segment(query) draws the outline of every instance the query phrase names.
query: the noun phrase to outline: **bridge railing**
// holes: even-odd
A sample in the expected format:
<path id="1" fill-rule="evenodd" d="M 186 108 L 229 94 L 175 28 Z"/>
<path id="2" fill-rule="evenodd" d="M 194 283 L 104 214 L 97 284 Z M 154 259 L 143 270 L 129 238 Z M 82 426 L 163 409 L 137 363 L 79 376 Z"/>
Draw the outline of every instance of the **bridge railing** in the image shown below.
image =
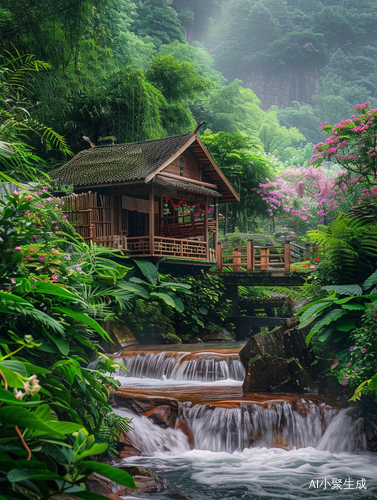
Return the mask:
<path id="1" fill-rule="evenodd" d="M 253 240 L 247 240 L 247 247 L 225 247 L 219 242 L 216 248 L 216 259 L 218 271 L 222 271 L 226 268 L 231 268 L 234 272 L 238 272 L 244 270 L 251 272 L 258 271 L 272 271 L 270 270 L 290 271 L 291 259 L 291 243 L 287 240 L 283 246 L 256 246 Z"/>

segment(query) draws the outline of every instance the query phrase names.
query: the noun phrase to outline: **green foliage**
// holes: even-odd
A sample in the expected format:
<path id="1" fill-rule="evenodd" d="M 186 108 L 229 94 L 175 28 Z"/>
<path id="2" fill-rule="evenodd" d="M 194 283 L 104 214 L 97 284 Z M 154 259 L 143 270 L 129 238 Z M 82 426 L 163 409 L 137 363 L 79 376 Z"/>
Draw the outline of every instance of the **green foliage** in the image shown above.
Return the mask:
<path id="1" fill-rule="evenodd" d="M 182 301 L 184 308 L 176 311 L 176 324 L 179 325 L 179 333 L 183 338 L 188 339 L 209 327 L 210 324 L 222 325 L 228 314 L 228 305 L 225 299 L 225 288 L 222 280 L 214 276 L 202 272 L 202 275 L 198 277 L 187 276 L 182 278 L 167 277 L 173 287 L 181 285 L 177 290 L 177 294 Z M 182 285 L 189 287 L 190 293 L 186 294 Z"/>
<path id="2" fill-rule="evenodd" d="M 116 389 L 119 384 L 103 373 L 82 367 L 88 362 L 88 355 L 97 355 L 98 339 L 110 340 L 106 332 L 92 317 L 92 304 L 79 289 L 83 286 L 101 287 L 113 299 L 112 292 L 130 269 L 99 256 L 93 249 L 83 252 L 85 244 L 71 243 L 77 252 L 75 257 L 88 272 L 84 273 L 78 263 L 70 273 L 62 259 L 74 260 L 61 249 L 69 243 L 56 233 L 50 233 L 48 218 L 49 211 L 61 219 L 59 224 L 71 228 L 62 216 L 57 203 L 51 206 L 52 200 L 45 191 L 40 194 L 16 191 L 1 198 L 2 217 L 0 221 L 2 232 L 0 247 L 0 478 L 5 497 L 29 498 L 32 492 L 45 500 L 58 493 L 74 493 L 79 497 L 92 498 L 85 485 L 89 475 L 95 471 L 131 488 L 135 487 L 133 480 L 128 474 L 108 466 L 87 459 L 105 452 L 115 453 L 115 441 L 120 430 L 128 430 L 127 423 L 115 418 L 108 403 L 109 388 Z M 114 371 L 114 362 L 106 357 L 104 365 L 106 371 Z M 28 253 L 37 255 L 40 265 L 34 266 Z M 48 275 L 49 266 L 53 266 L 58 274 Z M 127 301 L 137 295 L 128 292 Z"/>
<path id="3" fill-rule="evenodd" d="M 377 224 L 372 218 L 350 214 L 339 214 L 337 218 L 327 226 L 318 226 L 317 230 L 307 232 L 307 240 L 318 245 L 321 253 L 322 259 L 316 270 L 316 274 L 323 282 L 328 283 L 334 282 L 337 284 L 363 281 L 371 272 L 375 267 L 377 252 Z"/>
<path id="4" fill-rule="evenodd" d="M 363 326 L 365 318 L 375 306 L 377 299 L 377 295 L 374 290 L 366 294 L 363 292 L 369 290 L 375 279 L 371 277 L 364 283 L 363 289 L 357 285 L 348 285 L 338 286 L 334 285 L 323 287 L 322 289 L 331 291 L 328 296 L 305 305 L 298 313 L 300 316 L 300 329 L 312 325 L 311 329 L 307 336 L 306 341 L 308 345 L 314 335 L 321 342 L 326 342 L 330 337 L 335 342 L 343 341 L 342 345 L 348 341 L 351 332 Z"/>
<path id="5" fill-rule="evenodd" d="M 30 99 L 35 72 L 50 70 L 50 65 L 37 59 L 34 55 L 22 55 L 16 50 L 14 54 L 9 52 L 2 59 L 0 67 L 0 141 L 3 145 L 0 149 L 0 167 L 1 171 L 13 176 L 18 180 L 30 181 L 37 180 L 43 173 L 37 164 L 41 160 L 34 154 L 33 150 L 27 142 L 28 136 L 32 133 L 36 134 L 48 149 L 54 149 L 59 150 L 66 154 L 70 152 L 64 138 L 52 129 L 44 125 L 31 116 L 30 112 L 35 105 Z"/>
<path id="6" fill-rule="evenodd" d="M 223 231 L 233 232 L 237 226 L 240 231 L 247 232 L 251 229 L 255 229 L 255 217 L 266 214 L 266 207 L 256 191 L 260 183 L 263 183 L 271 173 L 270 166 L 267 160 L 255 151 L 255 147 L 251 140 L 239 132 L 233 134 L 229 133 L 221 132 L 214 134 L 209 130 L 206 130 L 201 138 L 219 167 L 233 184 L 240 195 L 240 202 L 236 204 L 220 205 L 219 209 L 221 214 L 225 217 L 224 223 L 228 225 Z"/>

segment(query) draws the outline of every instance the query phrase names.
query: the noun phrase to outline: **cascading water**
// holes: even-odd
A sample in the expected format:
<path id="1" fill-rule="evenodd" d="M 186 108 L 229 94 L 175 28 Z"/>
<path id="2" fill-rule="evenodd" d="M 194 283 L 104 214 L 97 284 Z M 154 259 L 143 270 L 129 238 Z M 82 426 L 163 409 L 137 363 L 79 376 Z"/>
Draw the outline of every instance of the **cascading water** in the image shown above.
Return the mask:
<path id="1" fill-rule="evenodd" d="M 143 456 L 125 459 L 127 463 L 149 466 L 156 472 L 170 480 L 171 491 L 159 493 L 159 500 L 174 498 L 202 500 L 226 499 L 230 500 L 291 499 L 303 500 L 307 498 L 365 500 L 375 499 L 377 492 L 377 454 L 366 452 L 366 441 L 363 429 L 363 420 L 353 408 L 334 409 L 319 400 L 299 397 L 267 396 L 256 394 L 242 395 L 240 384 L 244 371 L 234 352 L 221 353 L 216 349 L 199 352 L 134 352 L 118 359 L 131 371 L 119 374 L 126 394 L 143 394 L 154 399 L 169 396 L 179 400 L 176 420 L 172 428 L 163 428 L 152 420 L 122 407 L 121 400 L 117 399 L 119 406 L 115 411 L 122 416 L 132 418 L 133 429 L 127 436 Z M 152 498 L 146 494 L 138 498 Z M 342 485 L 335 490 L 333 484 Z"/>
<path id="2" fill-rule="evenodd" d="M 129 357 L 116 358 L 116 361 L 124 365 L 128 370 L 118 370 L 118 376 L 125 377 L 156 379 L 160 380 L 169 379 L 177 381 L 191 381 L 214 382 L 230 379 L 236 381 L 243 381 L 245 374 L 244 367 L 239 359 L 238 354 L 224 355 L 218 353 L 204 352 L 195 353 L 189 352 L 149 352 L 137 354 Z"/>

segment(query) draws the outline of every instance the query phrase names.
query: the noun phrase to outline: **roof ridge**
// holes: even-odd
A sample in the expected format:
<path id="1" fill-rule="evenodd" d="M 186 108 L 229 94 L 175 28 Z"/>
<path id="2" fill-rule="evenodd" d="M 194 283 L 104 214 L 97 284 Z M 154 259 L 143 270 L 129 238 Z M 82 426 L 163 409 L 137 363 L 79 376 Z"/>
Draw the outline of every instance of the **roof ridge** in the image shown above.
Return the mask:
<path id="1" fill-rule="evenodd" d="M 135 145 L 149 143 L 165 140 L 172 139 L 179 137 L 182 137 L 194 135 L 194 132 L 188 132 L 190 133 L 183 134 L 179 134 L 162 138 L 149 140 L 134 142 L 116 144 L 98 145 L 97 145 L 92 148 L 87 149 L 81 151 L 90 151 L 91 149 L 100 148 L 106 148 L 111 147 L 111 148 L 115 146 L 118 147 L 128 145 Z"/>

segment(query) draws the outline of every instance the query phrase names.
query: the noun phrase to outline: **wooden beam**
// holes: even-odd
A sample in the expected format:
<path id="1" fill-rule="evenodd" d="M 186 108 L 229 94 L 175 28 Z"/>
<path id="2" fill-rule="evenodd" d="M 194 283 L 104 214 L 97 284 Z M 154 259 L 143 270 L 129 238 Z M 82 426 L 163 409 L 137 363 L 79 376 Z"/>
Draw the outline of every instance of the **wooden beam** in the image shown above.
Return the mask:
<path id="1" fill-rule="evenodd" d="M 252 273 L 255 269 L 255 259 L 254 240 L 251 239 L 247 241 L 247 271 Z"/>
<path id="2" fill-rule="evenodd" d="M 149 237 L 150 253 L 153 257 L 154 253 L 154 243 L 155 229 L 154 225 L 155 221 L 154 212 L 154 184 L 152 184 L 150 189 L 149 196 Z"/>
<path id="3" fill-rule="evenodd" d="M 215 199 L 214 202 L 214 219 L 216 224 L 215 229 L 215 231 L 213 239 L 214 243 L 214 247 L 216 250 L 217 251 L 218 236 L 219 226 L 219 221 L 218 216 L 219 212 L 218 203 L 218 199 Z"/>
<path id="4" fill-rule="evenodd" d="M 216 246 L 216 256 L 217 268 L 221 273 L 223 270 L 223 256 L 222 243 L 220 242 L 218 242 Z"/>
<path id="5" fill-rule="evenodd" d="M 291 248 L 289 240 L 288 242 L 285 242 L 284 249 L 285 270 L 287 272 L 291 271 L 290 270 L 291 262 Z"/>
<path id="6" fill-rule="evenodd" d="M 114 236 L 115 234 L 115 204 L 114 191 L 112 187 L 110 190 L 110 196 L 111 214 L 111 235 Z"/>
<path id="7" fill-rule="evenodd" d="M 208 197 L 206 197 L 205 200 L 205 207 L 204 222 L 203 226 L 204 232 L 204 241 L 206 244 L 206 257 L 208 261 L 209 259 L 209 244 L 208 225 Z"/>
<path id="8" fill-rule="evenodd" d="M 178 180 L 185 182 L 187 182 L 216 190 L 217 188 L 217 184 L 206 183 L 206 182 L 196 180 L 167 172 L 164 172 L 160 173 L 160 176 L 173 179 Z"/>

